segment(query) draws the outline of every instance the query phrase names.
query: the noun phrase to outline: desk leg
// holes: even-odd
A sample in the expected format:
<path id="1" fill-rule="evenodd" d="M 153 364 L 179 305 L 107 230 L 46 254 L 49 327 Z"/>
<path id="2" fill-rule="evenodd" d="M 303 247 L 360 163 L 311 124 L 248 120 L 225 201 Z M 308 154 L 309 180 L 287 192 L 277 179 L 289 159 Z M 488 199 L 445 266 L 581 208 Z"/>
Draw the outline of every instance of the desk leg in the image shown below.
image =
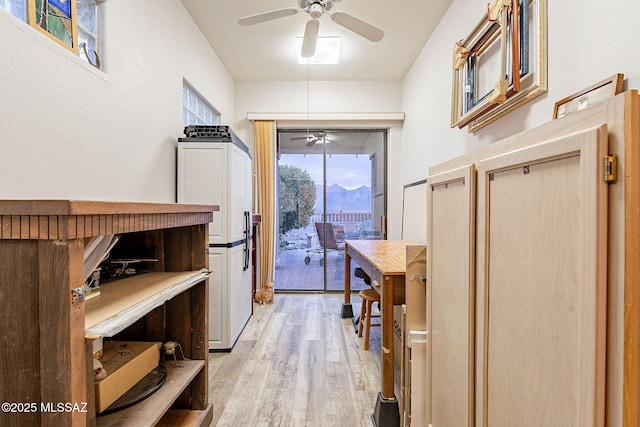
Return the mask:
<path id="1" fill-rule="evenodd" d="M 353 313 L 352 306 L 350 300 L 350 295 L 351 291 L 350 282 L 351 277 L 350 268 L 350 264 L 351 258 L 349 254 L 348 247 L 348 243 L 345 248 L 345 265 L 344 272 L 345 270 L 344 285 L 344 302 L 342 307 L 341 318 L 353 318 Z"/>
<path id="2" fill-rule="evenodd" d="M 381 353 L 382 357 L 381 370 L 382 391 L 379 393 L 372 419 L 374 426 L 379 427 L 396 427 L 400 425 L 399 405 L 394 393 L 394 375 L 393 356 L 394 352 L 393 309 L 393 282 L 383 275 L 381 287 L 381 319 L 382 349 Z"/>
<path id="3" fill-rule="evenodd" d="M 400 427 L 400 422 L 399 405 L 397 399 L 386 400 L 382 397 L 382 393 L 378 393 L 378 395 L 374 411 L 374 413 L 370 416 L 374 427 Z"/>

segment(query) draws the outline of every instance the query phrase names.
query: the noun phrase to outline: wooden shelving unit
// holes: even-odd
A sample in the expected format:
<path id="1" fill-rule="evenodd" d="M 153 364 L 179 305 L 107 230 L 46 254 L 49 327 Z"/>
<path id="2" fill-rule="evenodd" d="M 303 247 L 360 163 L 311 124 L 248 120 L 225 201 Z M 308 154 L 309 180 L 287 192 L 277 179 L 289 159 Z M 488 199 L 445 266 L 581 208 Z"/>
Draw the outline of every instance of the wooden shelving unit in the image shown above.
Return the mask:
<path id="1" fill-rule="evenodd" d="M 208 259 L 206 255 L 207 227 L 218 206 L 200 205 L 102 202 L 58 200 L 16 200 L 0 202 L 0 344 L 5 350 L 0 366 L 0 399 L 22 405 L 15 408 L 35 409 L 0 413 L 0 425 L 25 426 L 97 426 L 209 425 L 213 411 L 208 401 L 207 368 Z M 92 337 L 97 335 L 116 339 L 180 343 L 186 359 L 178 368 L 172 358 L 160 362 L 168 368 L 168 380 L 154 395 L 130 408 L 110 415 L 96 417 L 92 362 Z M 102 285 L 101 296 L 86 302 L 77 296 L 84 283 L 84 246 L 91 237 L 111 234 L 120 235 L 118 246 L 126 248 L 153 248 L 158 256 L 152 272 Z M 49 403 L 71 403 L 85 410 L 53 412 L 40 410 Z"/>

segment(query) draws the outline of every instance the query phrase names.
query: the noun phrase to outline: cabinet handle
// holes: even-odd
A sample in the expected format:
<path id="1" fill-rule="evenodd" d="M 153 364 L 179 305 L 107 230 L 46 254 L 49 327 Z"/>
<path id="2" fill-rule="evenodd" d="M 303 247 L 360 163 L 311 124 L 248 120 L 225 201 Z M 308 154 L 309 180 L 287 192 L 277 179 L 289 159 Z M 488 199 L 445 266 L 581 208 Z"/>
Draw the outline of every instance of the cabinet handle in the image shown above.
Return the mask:
<path id="1" fill-rule="evenodd" d="M 249 270 L 249 256 L 250 234 L 250 212 L 245 210 L 244 215 L 244 232 L 243 253 L 244 257 L 243 264 L 243 271 Z"/>

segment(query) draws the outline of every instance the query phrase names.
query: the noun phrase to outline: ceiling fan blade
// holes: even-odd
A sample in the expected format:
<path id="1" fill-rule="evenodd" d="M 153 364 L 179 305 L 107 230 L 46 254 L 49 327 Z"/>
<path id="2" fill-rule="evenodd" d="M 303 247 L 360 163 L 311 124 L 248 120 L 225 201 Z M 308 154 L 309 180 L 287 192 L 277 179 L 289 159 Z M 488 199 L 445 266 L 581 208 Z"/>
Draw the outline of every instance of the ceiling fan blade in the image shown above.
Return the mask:
<path id="1" fill-rule="evenodd" d="M 318 34 L 319 28 L 319 21 L 316 19 L 312 19 L 307 22 L 301 51 L 301 56 L 304 58 L 309 58 L 315 55 Z"/>
<path id="2" fill-rule="evenodd" d="M 248 26 L 280 18 L 297 14 L 299 10 L 295 8 L 284 8 L 286 9 L 281 9 L 245 17 L 239 19 L 237 23 L 244 26 Z"/>
<path id="3" fill-rule="evenodd" d="M 311 147 L 316 144 L 317 140 L 318 139 L 314 139 L 310 141 L 306 144 L 307 147 Z"/>
<path id="4" fill-rule="evenodd" d="M 373 42 L 380 41 L 384 36 L 384 32 L 376 27 L 358 19 L 348 14 L 341 12 L 336 12 L 330 15 L 334 22 L 352 31 Z"/>

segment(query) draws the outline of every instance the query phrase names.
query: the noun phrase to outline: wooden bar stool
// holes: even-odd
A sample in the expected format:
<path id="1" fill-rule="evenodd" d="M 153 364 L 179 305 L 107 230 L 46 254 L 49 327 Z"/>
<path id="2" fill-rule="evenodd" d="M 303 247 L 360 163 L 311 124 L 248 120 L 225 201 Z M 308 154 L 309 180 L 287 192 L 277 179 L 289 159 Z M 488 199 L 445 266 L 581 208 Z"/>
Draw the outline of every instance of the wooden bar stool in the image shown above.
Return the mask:
<path id="1" fill-rule="evenodd" d="M 370 326 L 380 326 L 380 323 L 376 324 L 371 324 L 371 315 L 373 302 L 380 302 L 380 295 L 373 289 L 370 288 L 359 291 L 359 295 L 362 299 L 362 305 L 360 317 L 360 324 L 357 336 L 362 337 L 363 329 L 364 328 L 365 335 L 364 342 L 364 350 L 368 351 L 369 347 Z"/>

